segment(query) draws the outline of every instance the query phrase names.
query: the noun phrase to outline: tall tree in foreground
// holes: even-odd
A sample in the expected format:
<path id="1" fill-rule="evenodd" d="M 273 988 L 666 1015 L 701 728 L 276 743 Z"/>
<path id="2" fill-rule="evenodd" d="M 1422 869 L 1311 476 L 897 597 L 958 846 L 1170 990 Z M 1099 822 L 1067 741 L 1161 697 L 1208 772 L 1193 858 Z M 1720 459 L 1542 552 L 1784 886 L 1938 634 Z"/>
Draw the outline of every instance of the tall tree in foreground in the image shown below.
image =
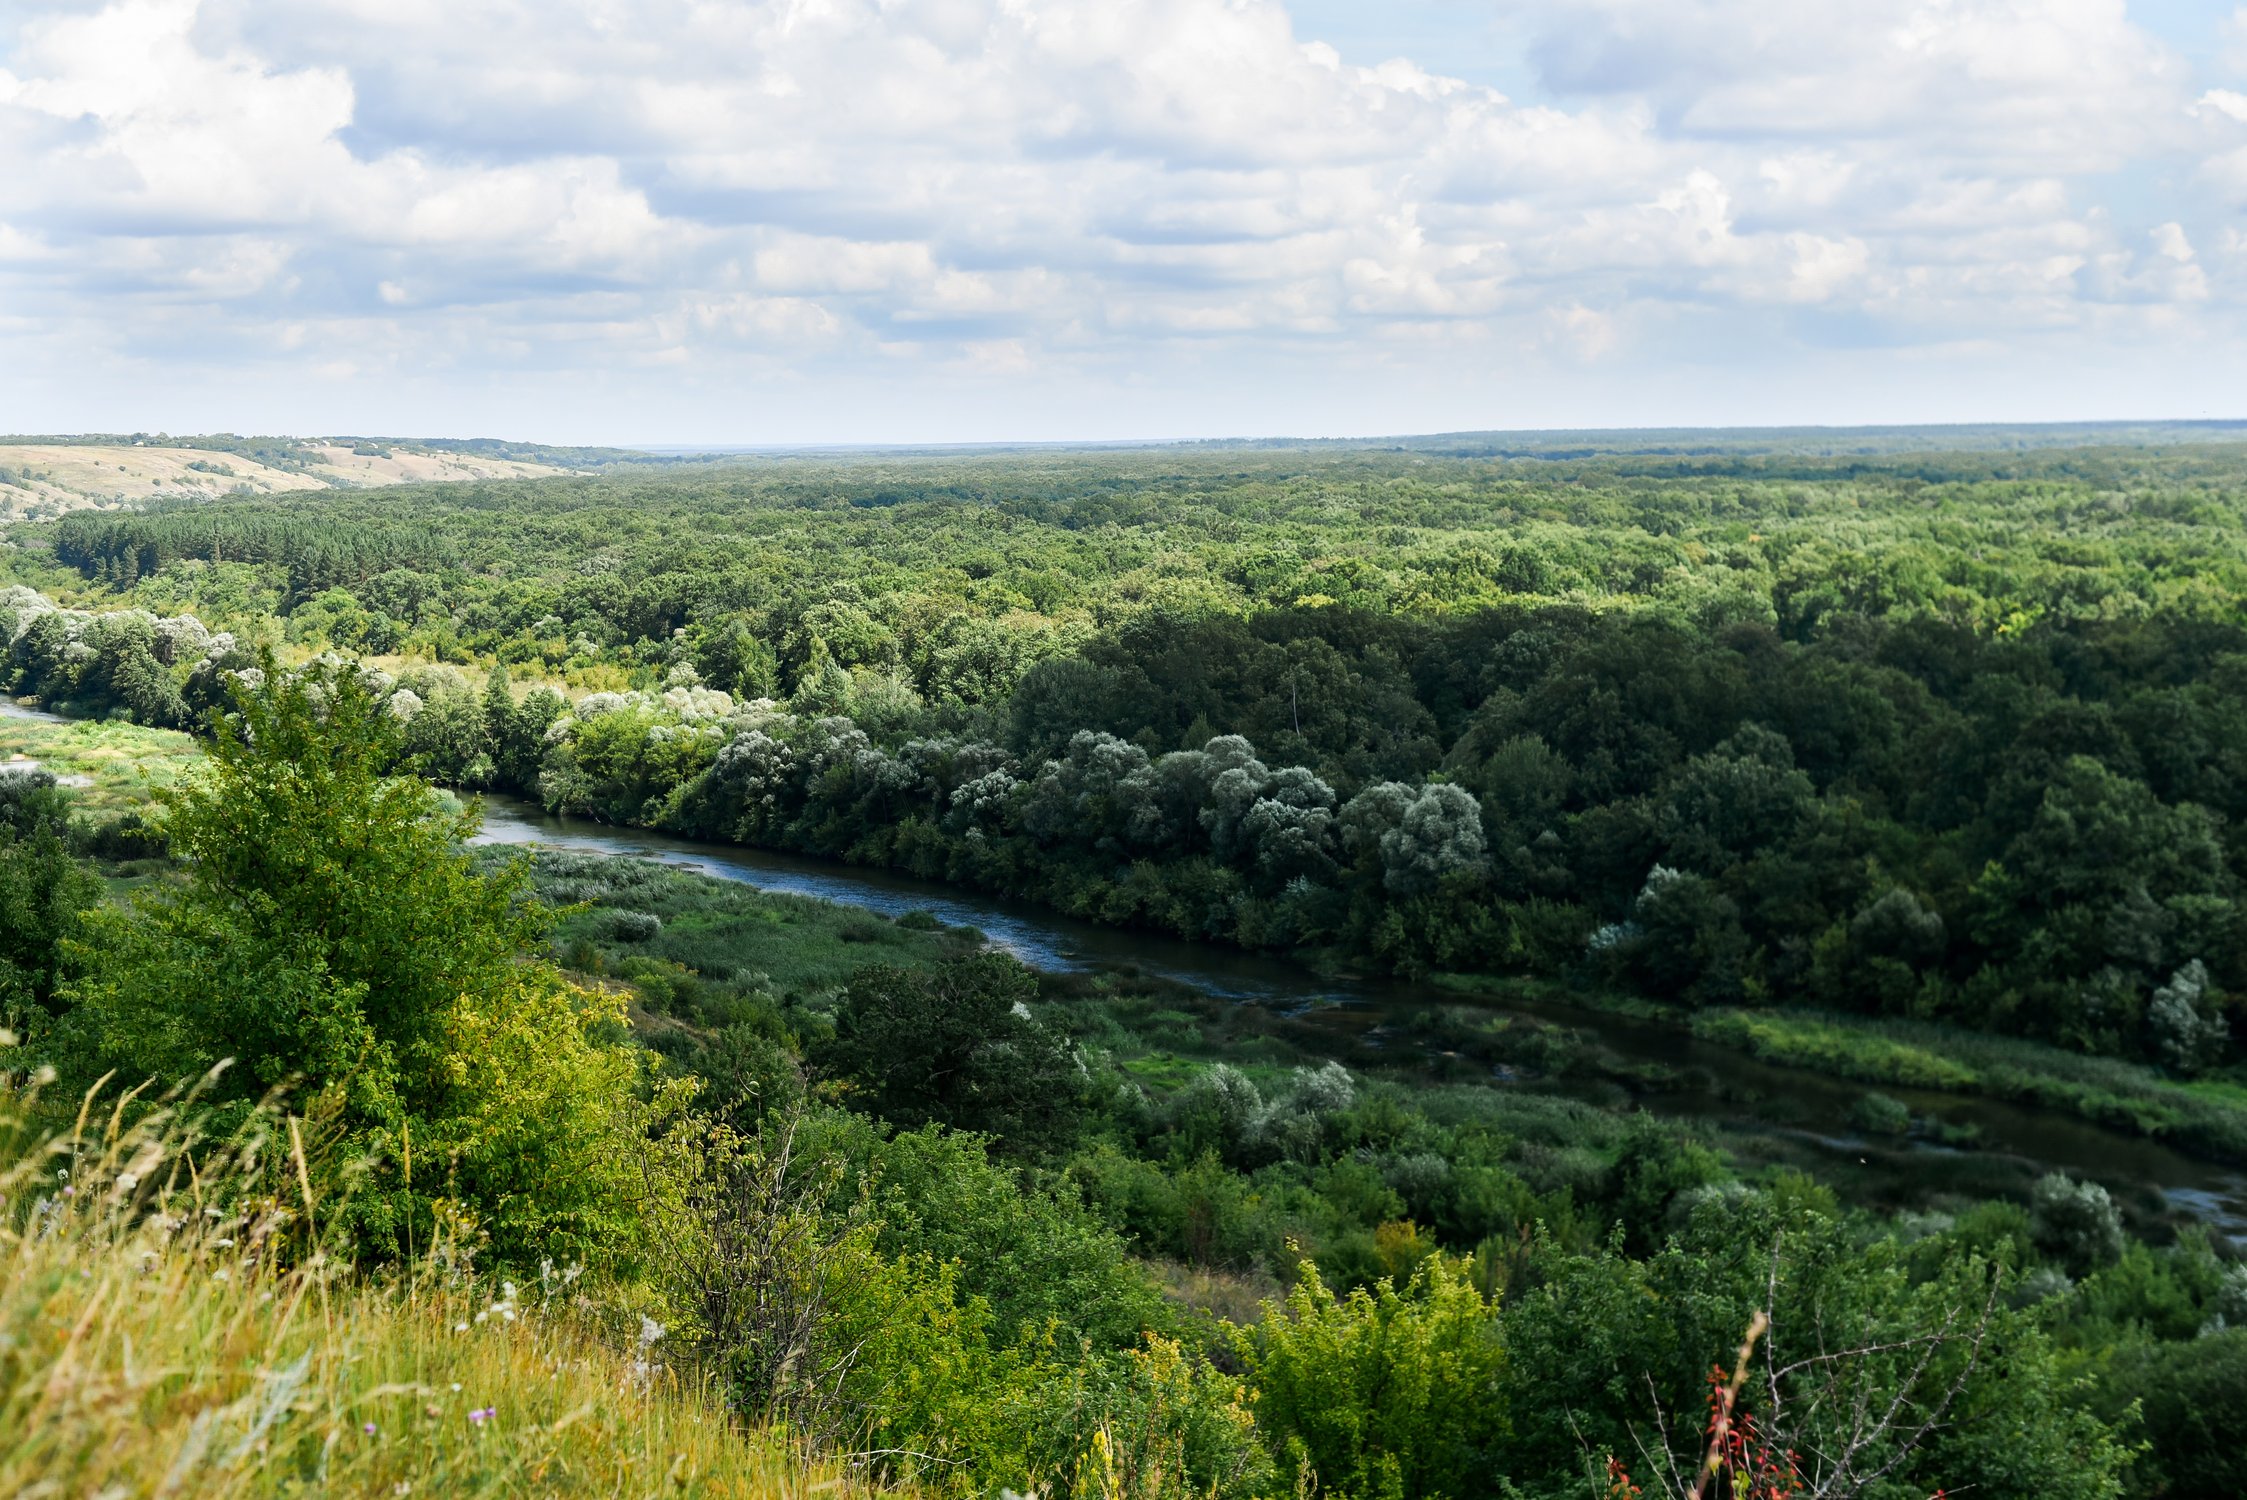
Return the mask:
<path id="1" fill-rule="evenodd" d="M 44 1026 L 64 970 L 66 942 L 80 931 L 84 913 L 101 898 L 101 884 L 71 856 L 68 840 L 69 803 L 52 774 L 44 771 L 0 770 L 0 1027 L 33 1033 Z"/>
<path id="2" fill-rule="evenodd" d="M 633 1051 L 617 1042 L 614 1006 L 571 985 L 535 952 L 546 925 L 515 870 L 481 874 L 461 847 L 479 825 L 475 811 L 448 809 L 423 781 L 397 774 L 396 727 L 354 672 L 323 668 L 283 677 L 268 665 L 262 684 L 236 689 L 234 712 L 217 720 L 206 771 L 166 797 L 171 847 L 187 864 L 185 878 L 100 915 L 91 927 L 87 974 L 69 993 L 55 1049 L 77 1072 L 173 1082 L 231 1061 L 209 1097 L 239 1104 L 281 1087 L 333 1109 L 349 1143 L 338 1159 L 367 1158 L 373 1175 L 356 1189 L 356 1219 L 370 1253 L 387 1253 L 444 1209 L 470 1214 L 504 1257 L 595 1257 L 618 1249 L 630 1223 Z"/>

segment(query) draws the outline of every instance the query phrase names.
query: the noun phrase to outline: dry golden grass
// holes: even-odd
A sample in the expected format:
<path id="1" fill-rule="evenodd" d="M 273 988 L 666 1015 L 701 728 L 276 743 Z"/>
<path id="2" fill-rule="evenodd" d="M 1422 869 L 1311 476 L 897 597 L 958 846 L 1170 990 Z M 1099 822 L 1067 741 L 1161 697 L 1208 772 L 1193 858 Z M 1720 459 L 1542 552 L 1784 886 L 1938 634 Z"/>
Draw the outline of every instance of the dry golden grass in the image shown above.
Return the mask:
<path id="1" fill-rule="evenodd" d="M 304 468 L 271 466 L 241 453 L 146 445 L 0 443 L 0 519 L 53 516 L 76 508 L 117 506 L 160 496 L 215 496 L 245 492 L 260 494 L 335 487 L 346 488 L 484 479 L 533 478 L 569 472 L 552 466 L 476 455 L 403 451 L 361 455 L 345 444 L 308 447 Z"/>
<path id="2" fill-rule="evenodd" d="M 600 1321 L 561 1273 L 519 1290 L 477 1279 L 435 1254 L 392 1283 L 363 1280 L 319 1252 L 297 1125 L 268 1110 L 231 1141 L 198 1143 L 170 1108 L 129 1126 L 97 1107 L 42 1135 L 34 1099 L 0 1090 L 0 1494 L 22 1497 L 172 1497 L 319 1494 L 383 1496 L 842 1496 L 863 1488 L 836 1463 L 807 1458 L 779 1438 L 742 1432 L 712 1400 L 661 1366 L 662 1343 L 604 1340 Z"/>

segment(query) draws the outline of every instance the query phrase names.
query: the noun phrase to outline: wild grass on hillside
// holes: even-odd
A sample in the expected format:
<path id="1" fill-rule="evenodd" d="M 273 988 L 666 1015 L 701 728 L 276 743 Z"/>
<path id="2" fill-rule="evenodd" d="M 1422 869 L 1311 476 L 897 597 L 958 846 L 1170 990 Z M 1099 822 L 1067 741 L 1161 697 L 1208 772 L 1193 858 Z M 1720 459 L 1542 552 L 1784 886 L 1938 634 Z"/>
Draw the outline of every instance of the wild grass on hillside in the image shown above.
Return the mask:
<path id="1" fill-rule="evenodd" d="M 363 1280 L 320 1252 L 300 1124 L 266 1108 L 229 1141 L 201 1141 L 170 1108 L 127 1126 L 120 1104 L 81 1110 L 73 1127 L 43 1132 L 30 1093 L 0 1094 L 0 1493 L 19 1496 L 247 1496 L 311 1492 L 374 1496 L 550 1495 L 768 1497 L 848 1493 L 841 1468 L 805 1460 L 783 1442 L 742 1433 L 717 1405 L 665 1367 L 655 1325 L 642 1323 L 642 1340 L 607 1341 L 566 1270 L 523 1286 L 479 1280 L 444 1246 L 386 1281 Z"/>

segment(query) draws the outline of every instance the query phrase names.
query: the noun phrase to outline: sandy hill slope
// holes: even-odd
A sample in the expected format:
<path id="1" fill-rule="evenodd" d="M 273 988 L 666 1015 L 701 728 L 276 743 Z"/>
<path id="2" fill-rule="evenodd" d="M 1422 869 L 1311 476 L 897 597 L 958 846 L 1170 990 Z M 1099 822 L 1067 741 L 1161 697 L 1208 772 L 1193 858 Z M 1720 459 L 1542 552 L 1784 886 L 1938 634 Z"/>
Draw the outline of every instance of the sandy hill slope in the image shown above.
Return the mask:
<path id="1" fill-rule="evenodd" d="M 283 464 L 223 450 L 155 445 L 0 442 L 0 519 L 41 518 L 80 508 L 104 508 L 160 496 L 202 496 L 325 488 L 352 488 L 408 483 L 535 477 L 570 472 L 554 466 L 479 455 L 317 442 L 297 446 Z"/>

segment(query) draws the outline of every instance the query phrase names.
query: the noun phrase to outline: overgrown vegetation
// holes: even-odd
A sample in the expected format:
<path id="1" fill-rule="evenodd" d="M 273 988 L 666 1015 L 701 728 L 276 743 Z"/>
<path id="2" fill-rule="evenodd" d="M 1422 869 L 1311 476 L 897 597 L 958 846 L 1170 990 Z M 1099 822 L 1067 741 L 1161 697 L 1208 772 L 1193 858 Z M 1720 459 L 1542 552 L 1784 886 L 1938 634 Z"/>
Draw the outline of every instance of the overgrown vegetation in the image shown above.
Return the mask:
<path id="1" fill-rule="evenodd" d="M 387 688 L 426 771 L 450 783 L 521 790 L 569 812 L 899 867 L 1110 921 L 1387 967 L 1584 976 L 1700 1006 L 1786 1001 L 2005 1032 L 2190 1074 L 2236 1058 L 2230 995 L 2247 982 L 2236 843 L 2247 787 L 2230 763 L 2247 643 L 2235 448 L 1819 458 L 1791 455 L 1478 460 L 1411 452 L 1220 452 L 788 463 L 311 500 L 273 496 L 68 519 L 22 534 L 18 576 L 110 612 L 75 616 L 28 592 L 10 596 L 13 687 L 65 706 L 187 724 L 267 645 L 409 658 Z M 502 669 L 567 691 L 495 689 Z"/>
<path id="2" fill-rule="evenodd" d="M 462 1244 L 438 1242 L 388 1280 L 364 1280 L 334 1256 L 338 1226 L 308 1184 L 305 1124 L 271 1103 L 249 1112 L 227 1136 L 205 1135 L 190 1098 L 175 1098 L 125 1124 L 113 1092 L 67 1101 L 25 1086 L 0 1101 L 0 1487 L 11 1493 L 254 1496 L 310 1493 L 778 1497 L 856 1489 L 842 1465 L 812 1462 L 784 1439 L 743 1431 L 656 1338 L 617 1345 L 600 1336 L 574 1267 L 512 1281 L 474 1275 Z M 310 1161 L 325 1162 L 315 1128 Z"/>
<path id="3" fill-rule="evenodd" d="M 2145 1496 L 2238 1489 L 2237 1453 L 2194 1425 L 2235 1369 L 2247 1284 L 2234 1244 L 2133 1223 L 2102 1187 L 2064 1175 L 1948 1179 L 1899 1213 L 1802 1159 L 1620 1107 L 1661 1070 L 1447 1002 L 1354 1049 L 1131 976 L 1039 976 L 929 918 L 889 921 L 586 854 L 464 852 L 475 817 L 428 784 L 534 790 L 552 808 L 903 868 L 1101 919 L 1411 974 L 1448 969 L 1622 992 L 1689 1014 L 1703 1042 L 1896 1088 L 1968 1090 L 2055 1107 L 2219 1155 L 2237 1152 L 2237 802 L 2238 459 L 2125 451 L 1865 459 L 1637 456 L 1574 462 L 1278 452 L 837 463 L 151 511 L 21 534 L 6 686 L 78 711 L 205 727 L 211 756 L 128 841 L 37 775 L 0 777 L 11 1096 L 36 1130 L 79 1130 L 52 1102 L 107 1075 L 115 1130 L 268 1131 L 283 1087 L 298 1208 L 329 1204 L 319 1240 L 282 1225 L 264 1263 L 390 1318 L 437 1244 L 475 1298 L 573 1264 L 578 1336 L 671 1371 L 746 1433 L 785 1431 L 864 1483 L 955 1494 L 1540 1497 L 1691 1485 L 1706 1456 L 1775 1495 Z M 1872 1140 L 1919 1131 L 1913 1105 L 1861 1094 L 1850 1118 Z M 6 1200 L 22 1244 L 57 1191 L 46 1181 Z M 201 1076 L 193 1102 L 146 1101 Z"/>

